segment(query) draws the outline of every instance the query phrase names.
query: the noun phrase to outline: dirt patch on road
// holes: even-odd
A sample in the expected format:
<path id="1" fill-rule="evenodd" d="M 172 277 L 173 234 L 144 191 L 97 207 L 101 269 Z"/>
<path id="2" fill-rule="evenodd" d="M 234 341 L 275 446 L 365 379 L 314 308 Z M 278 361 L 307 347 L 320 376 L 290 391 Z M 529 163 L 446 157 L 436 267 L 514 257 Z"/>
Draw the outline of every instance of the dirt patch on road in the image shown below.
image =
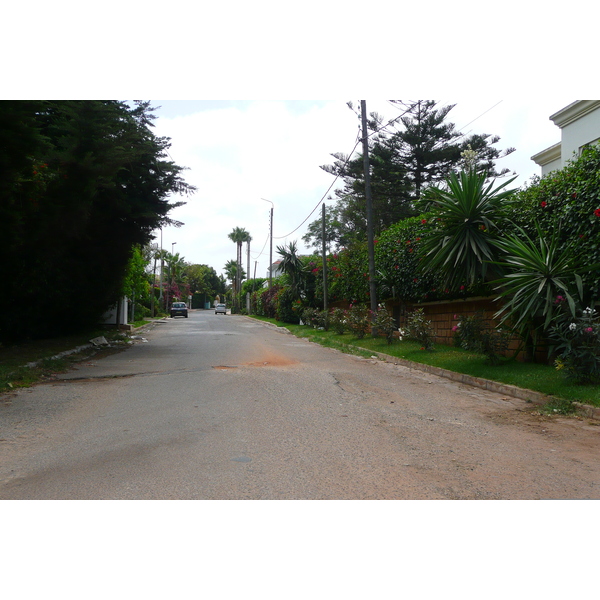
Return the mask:
<path id="1" fill-rule="evenodd" d="M 262 367 L 281 367 L 288 366 L 293 364 L 297 364 L 297 361 L 284 357 L 277 355 L 269 355 L 262 360 L 253 362 L 245 363 L 245 366 Z"/>

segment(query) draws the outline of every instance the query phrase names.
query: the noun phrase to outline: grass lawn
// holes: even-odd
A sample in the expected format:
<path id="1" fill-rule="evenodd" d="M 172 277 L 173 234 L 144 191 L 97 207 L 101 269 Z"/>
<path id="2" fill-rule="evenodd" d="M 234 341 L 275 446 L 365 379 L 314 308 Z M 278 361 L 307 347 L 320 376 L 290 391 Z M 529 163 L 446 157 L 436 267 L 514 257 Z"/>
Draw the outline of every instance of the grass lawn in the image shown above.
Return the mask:
<path id="1" fill-rule="evenodd" d="M 0 345 L 0 394 L 21 387 L 26 387 L 45 379 L 53 374 L 66 371 L 75 361 L 84 359 L 91 354 L 89 350 L 76 354 L 54 359 L 52 357 L 60 353 L 88 344 L 90 339 L 100 336 L 104 336 L 109 340 L 117 334 L 116 330 L 96 329 L 84 333 L 43 340 L 35 340 L 8 346 Z M 26 367 L 27 363 L 41 361 L 36 367 Z"/>
<path id="2" fill-rule="evenodd" d="M 370 356 L 373 351 L 384 353 L 395 357 L 452 371 L 540 392 L 560 399 L 579 402 L 600 407 L 600 385 L 579 385 L 568 382 L 563 375 L 552 366 L 508 360 L 497 366 L 490 365 L 484 356 L 453 347 L 437 345 L 433 351 L 421 350 L 420 343 L 409 341 L 397 341 L 389 346 L 384 338 L 374 339 L 370 337 L 359 339 L 348 333 L 340 335 L 332 331 L 317 330 L 309 326 L 293 325 L 262 317 L 251 316 L 257 319 L 270 322 L 278 326 L 286 327 L 289 331 L 298 337 L 307 338 L 311 341 L 346 352 Z"/>

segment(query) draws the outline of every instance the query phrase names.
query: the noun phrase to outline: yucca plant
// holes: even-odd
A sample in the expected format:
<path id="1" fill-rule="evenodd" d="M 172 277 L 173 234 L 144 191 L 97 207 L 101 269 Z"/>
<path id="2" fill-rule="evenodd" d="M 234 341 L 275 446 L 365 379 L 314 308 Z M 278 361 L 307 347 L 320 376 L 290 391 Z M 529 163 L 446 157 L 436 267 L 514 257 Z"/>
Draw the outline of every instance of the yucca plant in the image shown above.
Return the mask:
<path id="1" fill-rule="evenodd" d="M 498 250 L 495 244 L 499 227 L 506 213 L 506 201 L 516 190 L 506 188 L 515 178 L 506 181 L 495 187 L 495 180 L 486 185 L 487 174 L 469 170 L 458 174 L 453 173 L 446 179 L 446 188 L 429 188 L 424 200 L 431 206 L 439 223 L 439 227 L 422 242 L 422 250 L 423 264 L 426 271 L 441 271 L 444 275 L 445 285 L 449 288 L 456 288 L 462 284 L 469 285 L 486 278 L 489 263 L 498 260 Z"/>
<path id="2" fill-rule="evenodd" d="M 518 235 L 509 235 L 505 238 L 496 242 L 504 254 L 504 260 L 499 263 L 506 271 L 505 275 L 494 282 L 496 290 L 500 292 L 498 299 L 506 298 L 507 302 L 495 316 L 502 318 L 501 323 L 510 322 L 513 328 L 522 335 L 529 329 L 547 330 L 556 314 L 558 296 L 564 298 L 571 314 L 575 317 L 577 301 L 583 301 L 584 295 L 580 273 L 599 267 L 596 265 L 587 265 L 582 268 L 580 258 L 575 253 L 572 245 L 565 246 L 559 239 L 559 230 L 555 229 L 549 238 L 536 221 L 535 226 L 538 237 L 537 241 L 531 239 L 522 228 L 517 228 Z M 574 296 L 577 291 L 578 297 Z"/>

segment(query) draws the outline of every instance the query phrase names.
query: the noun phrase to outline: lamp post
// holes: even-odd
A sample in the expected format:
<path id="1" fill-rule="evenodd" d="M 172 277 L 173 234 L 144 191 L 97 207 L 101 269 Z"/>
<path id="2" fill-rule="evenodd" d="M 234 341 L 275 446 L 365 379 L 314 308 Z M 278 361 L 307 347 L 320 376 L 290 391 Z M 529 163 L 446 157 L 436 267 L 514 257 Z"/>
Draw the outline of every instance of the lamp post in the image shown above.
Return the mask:
<path id="1" fill-rule="evenodd" d="M 260 198 L 264 201 L 271 203 L 270 218 L 270 246 L 269 279 L 269 290 L 272 286 L 272 268 L 273 262 L 272 257 L 273 235 L 273 214 L 274 206 L 272 201 L 262 198 Z"/>

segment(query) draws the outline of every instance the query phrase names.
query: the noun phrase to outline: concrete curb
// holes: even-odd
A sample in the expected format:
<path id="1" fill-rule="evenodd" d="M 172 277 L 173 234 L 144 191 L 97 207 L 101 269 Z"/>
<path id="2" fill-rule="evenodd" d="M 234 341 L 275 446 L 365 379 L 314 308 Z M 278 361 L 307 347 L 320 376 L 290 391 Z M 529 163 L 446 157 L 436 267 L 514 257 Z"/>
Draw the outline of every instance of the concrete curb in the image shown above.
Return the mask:
<path id="1" fill-rule="evenodd" d="M 520 399 L 540 405 L 550 402 L 554 397 L 535 391 L 468 375 L 399 358 L 367 349 L 360 348 L 387 362 L 446 378 L 456 382 Z M 573 402 L 578 414 L 591 419 L 600 420 L 600 407 L 595 407 L 577 402 Z M 285 333 L 292 333 L 284 327 L 280 327 L 265 321 L 254 319 L 250 316 L 245 315 L 245 317 Z"/>
<path id="2" fill-rule="evenodd" d="M 373 352 L 373 354 L 384 361 L 449 379 L 453 381 L 531 402 L 535 404 L 544 404 L 550 402 L 554 397 L 549 395 L 507 384 L 497 382 L 451 371 L 444 369 L 391 356 L 383 353 Z M 593 419 L 600 420 L 600 407 L 596 407 L 577 402 L 573 402 L 578 414 Z"/>

